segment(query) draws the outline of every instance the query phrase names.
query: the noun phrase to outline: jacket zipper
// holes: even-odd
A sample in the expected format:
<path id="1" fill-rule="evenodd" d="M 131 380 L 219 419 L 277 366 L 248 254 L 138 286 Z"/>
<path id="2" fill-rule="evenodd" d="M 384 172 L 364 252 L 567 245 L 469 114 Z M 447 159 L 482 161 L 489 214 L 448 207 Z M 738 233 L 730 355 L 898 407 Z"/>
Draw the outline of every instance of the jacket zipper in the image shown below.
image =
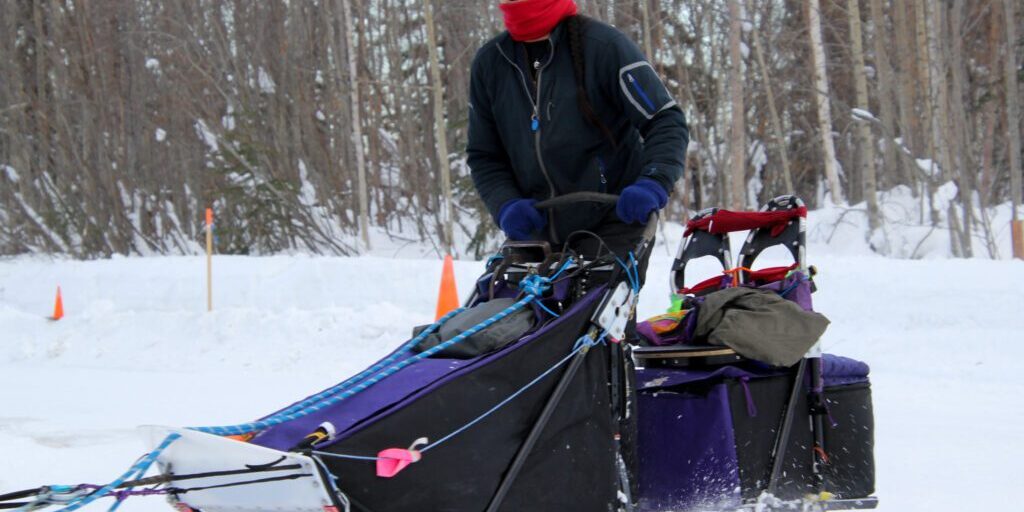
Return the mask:
<path id="1" fill-rule="evenodd" d="M 607 193 L 607 179 L 605 173 L 606 168 L 605 167 L 603 159 L 601 157 L 597 157 L 598 168 L 600 177 L 600 184 L 599 192 L 603 193 Z"/>
<path id="2" fill-rule="evenodd" d="M 549 197 L 553 199 L 558 195 L 542 157 L 541 144 L 540 110 L 541 100 L 541 83 L 543 71 L 554 58 L 555 44 L 549 37 L 548 41 L 551 47 L 546 62 L 537 70 L 536 89 L 536 98 L 531 93 L 525 75 L 520 67 L 504 53 L 500 45 L 496 46 L 499 52 L 518 72 L 526 94 L 532 105 L 531 129 L 534 133 L 535 151 L 541 171 L 549 187 Z M 552 243 L 558 243 L 554 222 L 554 209 L 548 209 L 548 221 L 549 233 Z"/>

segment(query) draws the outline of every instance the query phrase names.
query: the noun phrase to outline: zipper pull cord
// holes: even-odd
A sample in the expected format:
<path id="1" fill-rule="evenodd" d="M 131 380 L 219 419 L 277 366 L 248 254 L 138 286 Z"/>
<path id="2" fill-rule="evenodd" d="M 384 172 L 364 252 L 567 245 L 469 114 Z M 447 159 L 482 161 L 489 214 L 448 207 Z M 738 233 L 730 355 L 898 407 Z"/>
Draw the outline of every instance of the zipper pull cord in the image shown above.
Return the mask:
<path id="1" fill-rule="evenodd" d="M 541 92 L 540 83 L 540 71 L 538 66 L 537 76 L 535 81 L 537 92 L 533 104 L 533 112 L 531 116 L 531 131 L 535 133 L 539 130 L 540 125 L 539 116 L 541 98 L 540 97 Z M 536 64 L 540 64 L 538 60 Z"/>

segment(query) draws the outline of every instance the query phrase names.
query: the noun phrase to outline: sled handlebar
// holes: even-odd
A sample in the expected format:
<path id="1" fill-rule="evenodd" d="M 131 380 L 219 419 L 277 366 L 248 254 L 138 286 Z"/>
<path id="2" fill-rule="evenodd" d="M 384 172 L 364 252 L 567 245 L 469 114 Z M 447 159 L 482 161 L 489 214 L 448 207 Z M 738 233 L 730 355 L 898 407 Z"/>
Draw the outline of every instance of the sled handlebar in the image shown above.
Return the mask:
<path id="1" fill-rule="evenodd" d="M 538 209 L 542 210 L 571 205 L 584 202 L 591 202 L 605 204 L 616 204 L 619 198 L 619 195 L 594 192 L 574 192 L 538 202 L 534 206 Z M 659 213 L 654 210 L 648 219 L 643 235 L 643 240 L 647 242 L 653 240 L 656 230 Z"/>
<path id="2" fill-rule="evenodd" d="M 538 209 L 548 209 L 576 204 L 583 202 L 592 202 L 606 204 L 616 204 L 619 198 L 619 195 L 594 192 L 574 192 L 538 202 L 534 206 Z"/>

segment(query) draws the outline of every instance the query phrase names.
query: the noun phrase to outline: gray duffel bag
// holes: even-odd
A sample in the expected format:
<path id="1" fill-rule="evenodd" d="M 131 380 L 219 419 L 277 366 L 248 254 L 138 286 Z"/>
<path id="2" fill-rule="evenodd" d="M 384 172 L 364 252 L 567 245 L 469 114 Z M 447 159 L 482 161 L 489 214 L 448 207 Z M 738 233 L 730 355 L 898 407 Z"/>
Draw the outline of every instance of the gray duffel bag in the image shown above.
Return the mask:
<path id="1" fill-rule="evenodd" d="M 432 355 L 432 357 L 466 359 L 471 358 L 497 350 L 519 339 L 533 328 L 534 314 L 531 308 L 523 307 L 473 335 Z M 444 343 L 472 327 L 492 317 L 516 303 L 515 299 L 502 298 L 490 300 L 468 309 L 454 316 L 443 324 L 437 332 L 431 334 L 413 350 L 423 352 Z M 414 328 L 414 336 L 422 331 L 426 326 Z"/>

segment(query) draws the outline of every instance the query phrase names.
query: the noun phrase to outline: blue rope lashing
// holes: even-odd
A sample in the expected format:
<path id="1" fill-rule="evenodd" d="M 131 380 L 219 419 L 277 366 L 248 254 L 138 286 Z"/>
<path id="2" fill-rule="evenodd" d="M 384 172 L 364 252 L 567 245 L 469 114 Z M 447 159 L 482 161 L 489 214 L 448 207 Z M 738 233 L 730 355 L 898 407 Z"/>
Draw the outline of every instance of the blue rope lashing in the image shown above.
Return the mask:
<path id="1" fill-rule="evenodd" d="M 522 308 L 541 296 L 550 288 L 552 279 L 557 277 L 571 265 L 573 259 L 568 259 L 556 273 L 550 278 L 533 275 L 526 277 L 520 285 L 521 289 L 525 285 L 526 296 L 504 310 L 470 328 L 449 340 L 400 361 L 394 362 L 404 351 L 400 351 L 354 377 L 326 391 L 320 393 L 269 417 L 253 422 L 227 426 L 190 427 L 194 430 L 217 435 L 242 435 L 262 430 L 310 415 L 359 393 L 408 366 L 429 357 L 462 341 Z M 456 310 L 429 327 L 402 348 L 410 349 L 419 343 L 434 330 L 460 310 Z"/>
<path id="2" fill-rule="evenodd" d="M 416 336 L 404 344 L 391 355 L 352 377 L 328 389 L 309 397 L 278 412 L 264 419 L 268 420 L 276 416 L 292 414 L 336 394 L 357 383 L 361 380 L 393 364 L 410 350 L 420 343 L 447 321 L 459 313 L 465 310 L 465 308 L 457 308 L 426 328 Z"/>
<path id="3" fill-rule="evenodd" d="M 313 404 L 308 405 L 303 408 L 287 414 L 279 414 L 254 422 L 228 426 L 204 427 L 191 427 L 195 430 L 218 435 L 241 435 L 265 429 L 310 415 L 359 393 L 408 366 L 429 357 L 462 341 L 520 309 L 536 299 L 536 295 L 530 294 L 514 304 L 447 341 L 446 341 L 408 358 L 398 362 L 342 391 Z M 539 286 L 539 293 L 547 289 Z"/>
<path id="4" fill-rule="evenodd" d="M 519 288 L 530 296 L 540 297 L 550 286 L 550 279 L 537 275 L 530 275 L 523 279 L 519 284 Z"/>
<path id="5" fill-rule="evenodd" d="M 541 297 L 551 286 L 552 282 L 556 279 L 573 264 L 573 258 L 568 258 L 564 264 L 553 274 L 549 277 L 542 276 L 538 274 L 531 274 L 521 280 L 518 287 L 527 294 Z"/>
<path id="6" fill-rule="evenodd" d="M 127 481 L 135 475 L 143 475 L 156 460 L 162 452 L 181 436 L 176 433 L 170 433 L 158 447 L 143 457 L 127 471 L 118 478 L 87 496 L 74 500 L 67 506 L 56 512 L 71 512 L 81 508 L 109 494 L 122 484 Z M 116 509 L 120 501 L 111 508 Z"/>
<path id="7" fill-rule="evenodd" d="M 54 485 L 45 486 L 45 490 L 37 495 L 34 500 L 16 509 L 15 512 L 25 512 L 33 510 L 37 510 L 46 506 L 54 505 L 69 504 L 76 502 L 92 492 L 80 486 Z"/>

